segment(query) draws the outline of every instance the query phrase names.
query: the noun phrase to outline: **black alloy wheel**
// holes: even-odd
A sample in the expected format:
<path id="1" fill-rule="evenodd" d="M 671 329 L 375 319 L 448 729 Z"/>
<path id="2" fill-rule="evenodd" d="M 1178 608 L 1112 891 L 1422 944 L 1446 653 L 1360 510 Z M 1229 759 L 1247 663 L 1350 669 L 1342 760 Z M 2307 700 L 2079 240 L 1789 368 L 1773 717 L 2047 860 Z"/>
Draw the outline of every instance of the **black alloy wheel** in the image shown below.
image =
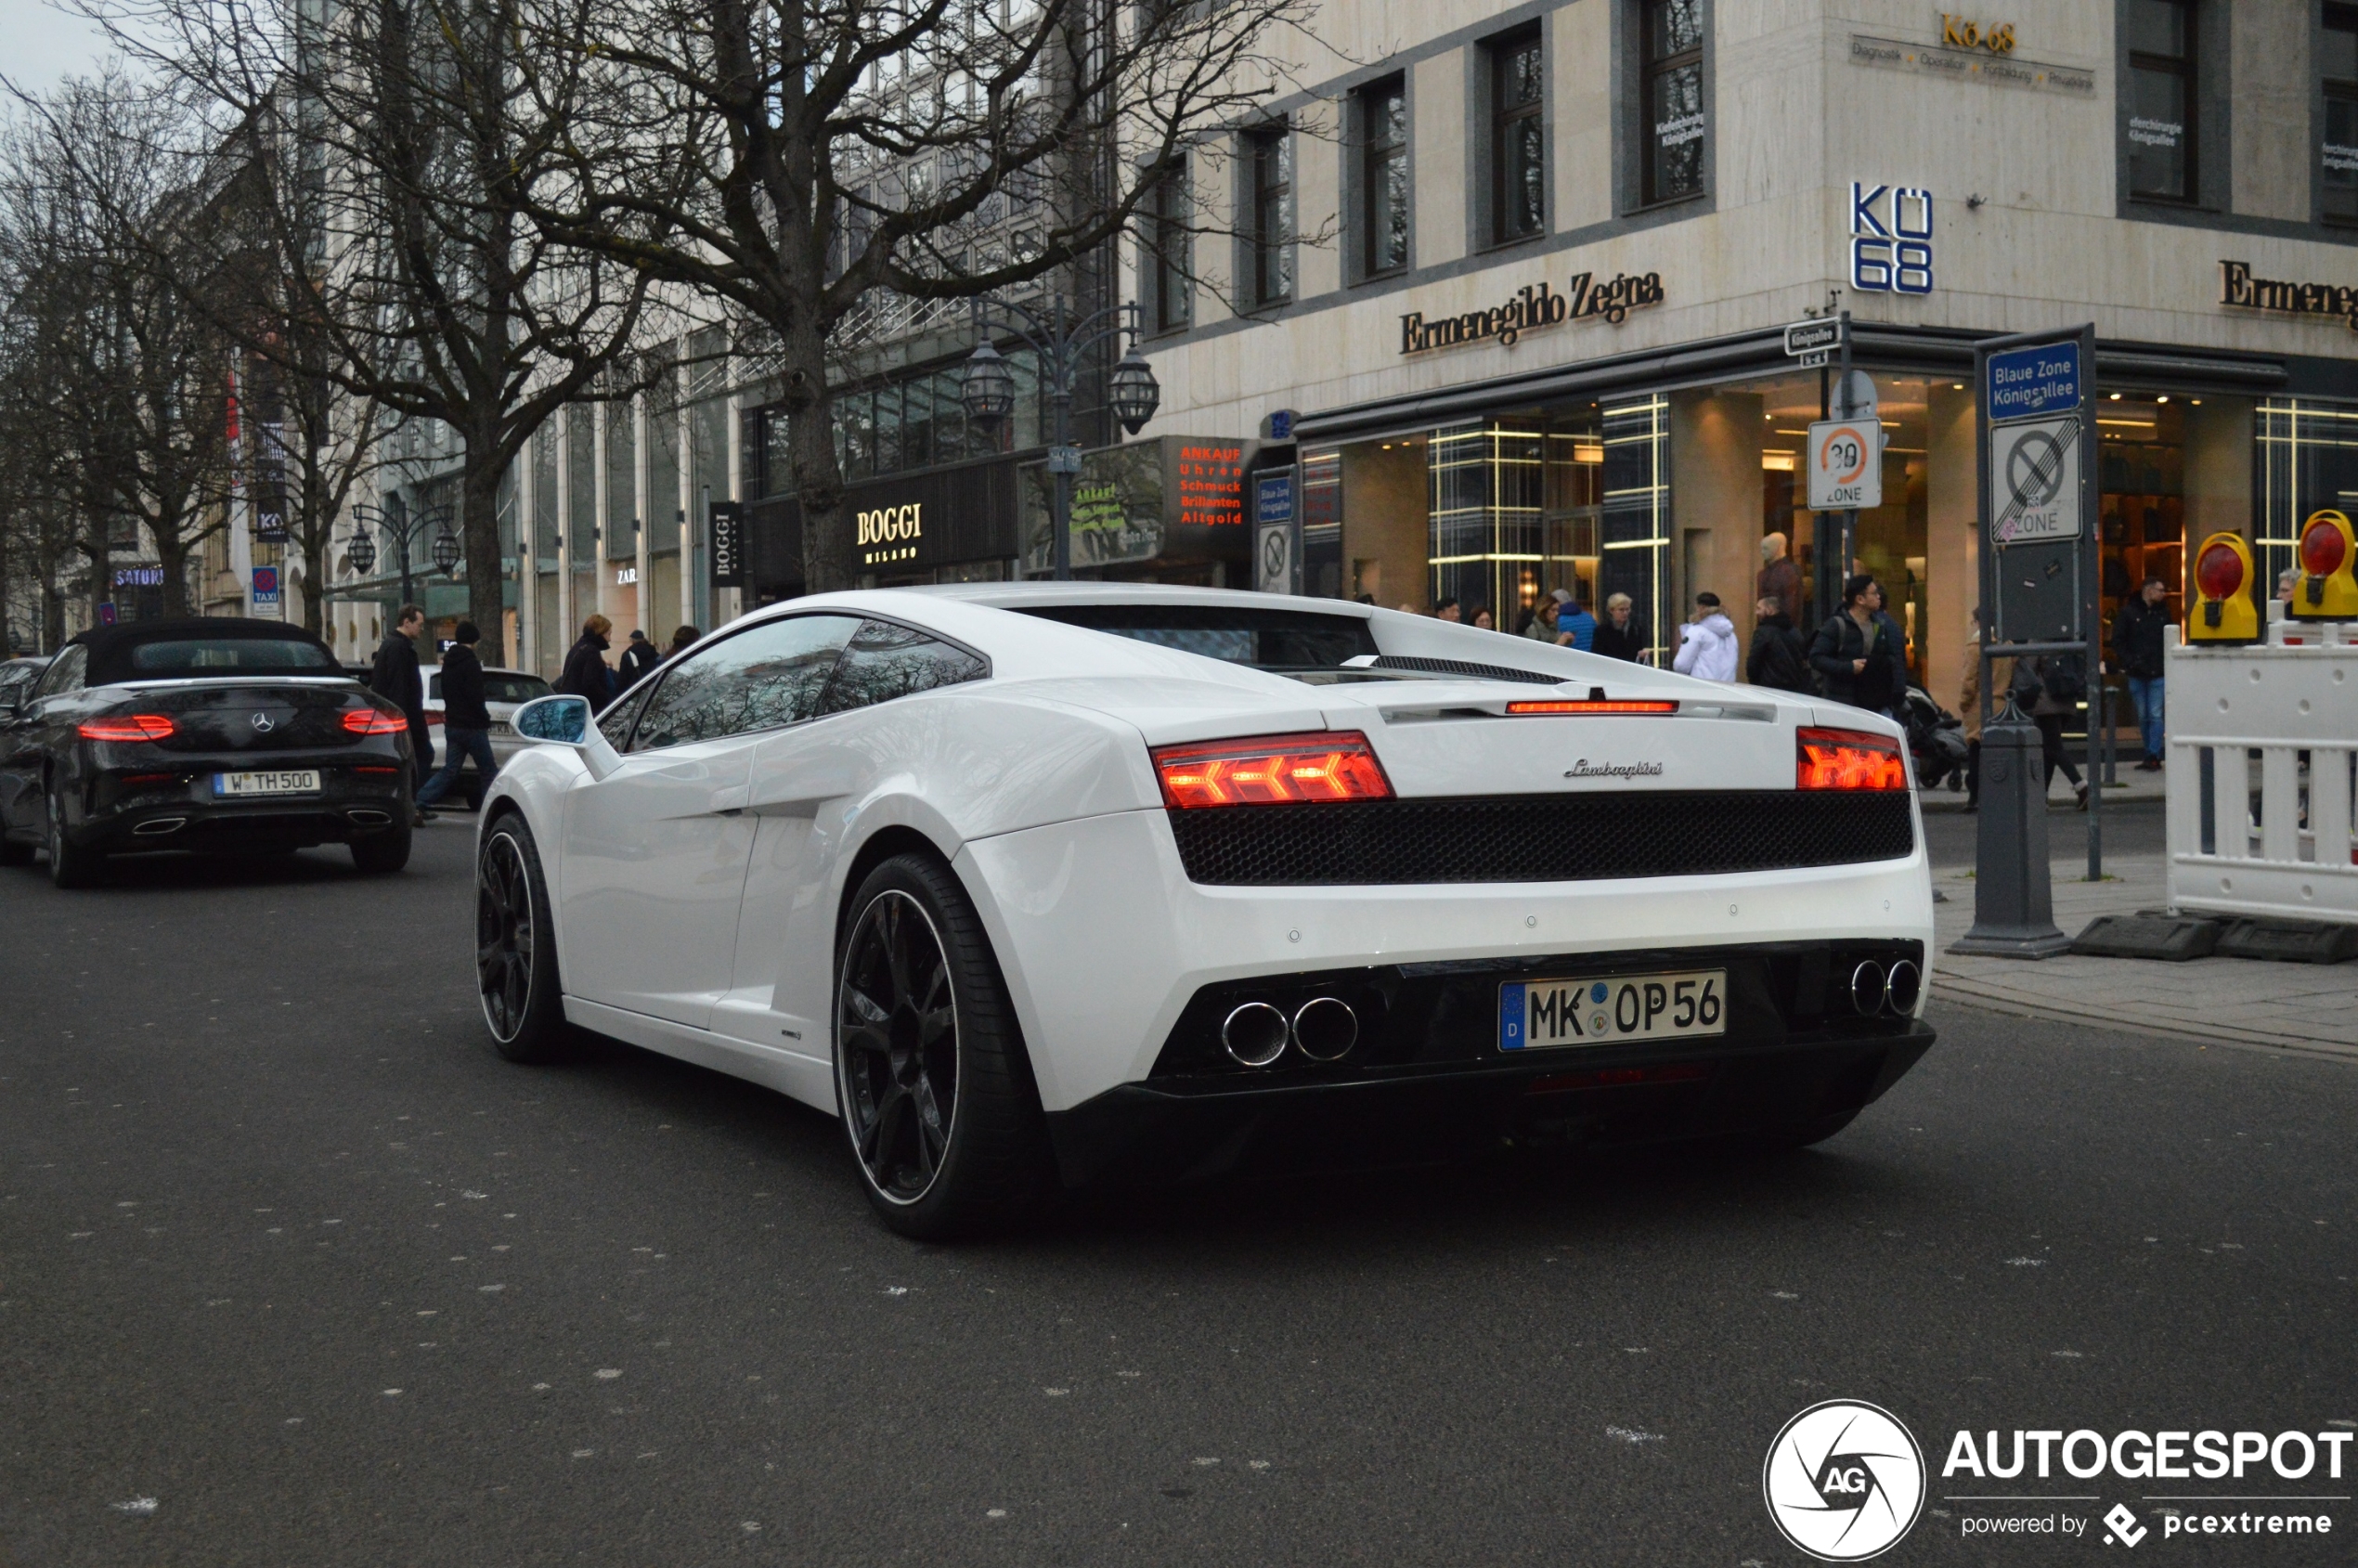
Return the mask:
<path id="1" fill-rule="evenodd" d="M 531 1063 L 551 1060 L 561 1055 L 566 1037 L 557 978 L 548 898 L 533 837 L 520 813 L 504 814 L 486 836 L 477 865 L 477 969 L 483 1011 L 496 1048 L 508 1060 Z"/>
<path id="2" fill-rule="evenodd" d="M 875 867 L 854 897 L 838 971 L 836 1028 L 837 1098 L 847 1134 L 873 1203 L 889 1226 L 912 1238 L 938 1240 L 1005 1227 L 1037 1206 L 1047 1168 L 1044 1125 L 1027 1056 L 979 919 L 950 869 L 927 856 L 897 855 Z"/>
<path id="3" fill-rule="evenodd" d="M 63 800 L 58 784 L 53 780 L 46 792 L 46 833 L 45 843 L 51 882 L 61 890 L 91 887 L 99 879 L 104 856 L 97 850 L 74 845 L 66 835 Z"/>
<path id="4" fill-rule="evenodd" d="M 912 1203 L 922 1199 L 939 1174 L 954 1123 L 958 1087 L 958 1017 L 943 942 L 924 908 L 907 892 L 887 889 L 870 902 L 855 931 L 845 968 L 841 1017 L 845 1082 L 854 1147 L 875 1188 L 892 1202 Z"/>

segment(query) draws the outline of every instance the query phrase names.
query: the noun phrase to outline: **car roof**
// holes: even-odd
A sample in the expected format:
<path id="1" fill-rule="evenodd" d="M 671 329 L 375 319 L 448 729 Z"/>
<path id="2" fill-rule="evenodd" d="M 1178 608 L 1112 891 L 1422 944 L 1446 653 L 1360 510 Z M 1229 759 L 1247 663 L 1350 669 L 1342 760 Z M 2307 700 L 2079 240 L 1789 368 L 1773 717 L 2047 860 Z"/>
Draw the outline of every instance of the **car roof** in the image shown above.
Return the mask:
<path id="1" fill-rule="evenodd" d="M 1369 620 L 1380 608 L 1346 600 L 1274 594 L 1250 590 L 1168 584 L 1038 581 L 1018 583 L 967 583 L 915 586 L 882 591 L 914 593 L 1013 610 L 1027 610 L 1060 604 L 1197 604 L 1263 609 L 1285 608 Z"/>

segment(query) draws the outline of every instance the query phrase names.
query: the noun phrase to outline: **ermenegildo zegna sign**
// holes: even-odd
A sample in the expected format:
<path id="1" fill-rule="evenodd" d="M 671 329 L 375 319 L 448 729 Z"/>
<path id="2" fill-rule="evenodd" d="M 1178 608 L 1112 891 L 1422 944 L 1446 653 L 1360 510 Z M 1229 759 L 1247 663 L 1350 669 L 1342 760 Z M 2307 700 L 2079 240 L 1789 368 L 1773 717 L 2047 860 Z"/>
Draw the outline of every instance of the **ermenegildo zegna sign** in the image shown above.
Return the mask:
<path id="1" fill-rule="evenodd" d="M 1581 272 L 1571 278 L 1568 295 L 1555 292 L 1546 281 L 1524 286 L 1500 306 L 1432 319 L 1418 311 L 1403 316 L 1401 353 L 1407 355 L 1492 341 L 1511 348 L 1524 333 L 1573 320 L 1600 319 L 1618 326 L 1632 309 L 1661 304 L 1665 292 L 1658 273 L 1618 275 L 1601 283 L 1590 272 Z"/>
<path id="2" fill-rule="evenodd" d="M 2293 282 L 2255 278 L 2248 262 L 2222 261 L 2221 305 L 2293 316 L 2319 316 L 2342 318 L 2352 330 L 2358 331 L 2358 288 L 2343 285 Z"/>

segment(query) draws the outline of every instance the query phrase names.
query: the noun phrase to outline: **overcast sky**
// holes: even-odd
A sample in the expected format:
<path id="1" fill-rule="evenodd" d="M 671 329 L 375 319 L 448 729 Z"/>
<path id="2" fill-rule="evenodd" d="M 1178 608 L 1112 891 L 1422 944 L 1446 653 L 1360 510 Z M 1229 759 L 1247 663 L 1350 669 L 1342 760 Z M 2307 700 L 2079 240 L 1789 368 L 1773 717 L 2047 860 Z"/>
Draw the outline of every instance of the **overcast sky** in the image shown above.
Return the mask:
<path id="1" fill-rule="evenodd" d="M 77 15 L 67 14 L 40 0 L 0 0 L 0 71 L 20 87 L 30 90 L 47 89 L 67 74 L 90 71 L 100 50 L 101 35 L 97 28 Z"/>

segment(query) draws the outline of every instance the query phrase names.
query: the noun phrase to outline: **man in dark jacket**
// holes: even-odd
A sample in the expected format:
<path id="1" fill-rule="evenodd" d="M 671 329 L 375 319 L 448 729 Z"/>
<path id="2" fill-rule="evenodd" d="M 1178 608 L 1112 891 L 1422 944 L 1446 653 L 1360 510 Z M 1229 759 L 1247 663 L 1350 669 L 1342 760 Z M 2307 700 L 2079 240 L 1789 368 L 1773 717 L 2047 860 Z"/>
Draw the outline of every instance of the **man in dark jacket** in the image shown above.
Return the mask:
<path id="1" fill-rule="evenodd" d="M 608 617 L 594 614 L 585 621 L 580 637 L 568 653 L 553 691 L 560 693 L 578 695 L 587 699 L 593 714 L 602 709 L 615 695 L 613 672 L 603 660 L 612 624 Z"/>
<path id="2" fill-rule="evenodd" d="M 1779 599 L 1764 594 L 1756 606 L 1756 622 L 1746 662 L 1746 678 L 1751 684 L 1813 695 L 1817 694 L 1806 646 Z"/>
<path id="3" fill-rule="evenodd" d="M 620 656 L 616 696 L 628 691 L 660 662 L 660 656 L 642 630 L 634 628 L 630 633 L 625 649 Z"/>
<path id="4" fill-rule="evenodd" d="M 1842 609 L 1822 626 L 1809 648 L 1809 663 L 1823 693 L 1829 699 L 1889 715 L 1905 693 L 1905 645 L 1897 625 L 1883 611 L 1883 591 L 1871 575 L 1859 574 L 1845 580 Z"/>
<path id="5" fill-rule="evenodd" d="M 2161 578 L 2149 576 L 2118 613 L 2113 630 L 2113 654 L 2125 674 L 2145 755 L 2137 766 L 2143 771 L 2161 769 L 2164 739 L 2164 632 L 2174 621 L 2165 605 L 2166 589 Z"/>
<path id="6" fill-rule="evenodd" d="M 430 807 L 446 794 L 457 779 L 467 757 L 474 758 L 481 787 L 487 788 L 499 770 L 490 744 L 491 719 L 486 702 L 484 671 L 475 650 L 481 635 L 473 622 L 460 621 L 455 631 L 456 643 L 445 654 L 441 668 L 445 742 L 445 763 L 417 794 L 420 815 L 432 821 Z"/>
<path id="7" fill-rule="evenodd" d="M 369 684 L 371 692 L 395 703 L 407 718 L 416 772 L 415 784 L 421 785 L 432 771 L 434 754 L 423 710 L 424 690 L 415 640 L 423 630 L 424 611 L 413 603 L 400 608 L 394 628 L 387 632 L 374 656 Z"/>

